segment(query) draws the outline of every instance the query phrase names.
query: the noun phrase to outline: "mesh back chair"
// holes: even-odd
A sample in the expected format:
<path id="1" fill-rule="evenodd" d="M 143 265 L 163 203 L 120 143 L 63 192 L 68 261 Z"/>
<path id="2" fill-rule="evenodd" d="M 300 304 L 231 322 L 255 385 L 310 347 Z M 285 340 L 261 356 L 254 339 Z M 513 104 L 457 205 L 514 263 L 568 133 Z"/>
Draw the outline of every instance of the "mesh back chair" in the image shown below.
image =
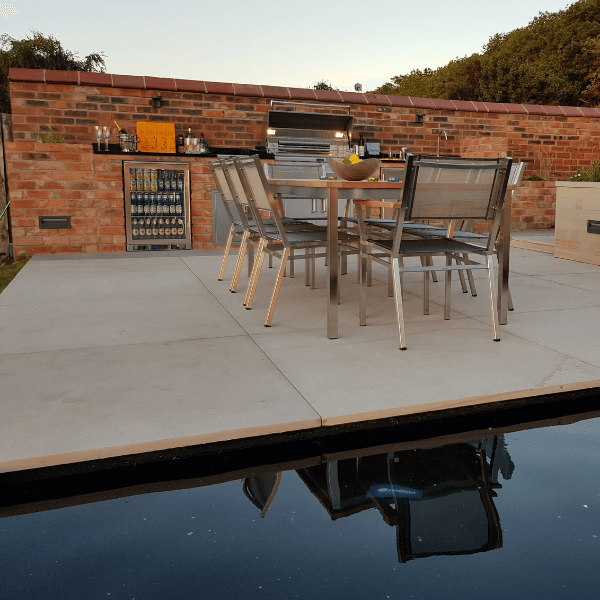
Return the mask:
<path id="1" fill-rule="evenodd" d="M 485 242 L 487 235 L 474 233 L 474 220 L 463 220 L 452 224 L 447 223 L 445 227 L 436 227 L 420 224 L 405 224 L 404 231 L 420 237 L 446 237 L 448 233 L 448 226 L 454 226 L 453 238 L 472 243 Z M 516 187 L 511 193 L 511 197 L 514 202 L 527 162 L 512 163 L 509 179 L 507 185 Z M 438 157 L 421 156 L 417 159 L 433 162 L 448 162 L 478 164 L 489 164 L 493 162 L 498 163 L 498 159 L 485 159 Z M 473 296 L 477 295 L 475 284 L 471 272 L 467 271 L 470 289 Z M 468 292 L 462 273 L 459 271 L 460 282 L 464 293 Z M 513 310 L 512 298 L 508 289 L 508 300 L 509 310 Z"/>
<path id="2" fill-rule="evenodd" d="M 325 164 L 319 164 L 315 165 L 307 164 L 268 164 L 264 165 L 265 172 L 268 179 L 320 179 L 326 175 Z M 326 221 L 328 217 L 307 216 L 303 217 L 293 217 L 294 220 L 301 221 Z M 316 199 L 312 198 L 312 213 L 316 212 Z"/>
<path id="3" fill-rule="evenodd" d="M 361 240 L 361 261 L 360 278 L 361 284 L 360 325 L 366 325 L 366 264 L 369 247 L 388 255 L 392 269 L 400 345 L 400 349 L 406 349 L 406 343 L 400 274 L 410 271 L 424 272 L 424 313 L 429 313 L 429 272 L 433 270 L 444 271 L 446 275 L 444 318 L 450 319 L 451 272 L 457 270 L 487 269 L 494 341 L 499 341 L 499 330 L 492 258 L 495 252 L 495 241 L 499 230 L 502 206 L 512 162 L 511 158 L 501 159 L 496 162 L 484 164 L 464 163 L 438 163 L 426 160 L 415 160 L 415 156 L 409 155 L 406 165 L 406 173 L 401 204 L 394 204 L 361 200 L 355 201 Z M 412 239 L 403 238 L 404 222 L 414 220 L 485 220 L 490 222 L 489 234 L 483 244 L 480 239 L 477 245 L 468 242 L 453 239 L 450 229 L 447 237 Z M 389 206 L 396 211 L 396 227 L 388 239 L 370 237 L 363 216 L 364 206 Z M 428 266 L 426 259 L 434 256 L 446 256 L 446 266 Z M 403 259 L 410 256 L 420 257 L 422 266 L 405 267 Z M 486 262 L 477 262 L 463 256 L 472 254 L 480 255 Z"/>
<path id="4" fill-rule="evenodd" d="M 232 281 L 230 291 L 236 292 L 246 251 L 250 250 L 249 271 L 250 276 L 253 268 L 253 247 L 259 243 L 260 235 L 256 222 L 254 221 L 252 209 L 241 182 L 237 169 L 232 160 L 221 160 L 217 163 L 222 169 L 215 168 L 213 174 L 220 182 L 225 179 L 225 186 L 221 183 L 227 202 L 233 202 L 236 208 L 240 218 L 236 225 L 241 224 L 244 230 Z M 281 218 L 287 228 L 302 229 L 315 227 L 310 224 L 298 222 L 292 219 Z M 267 219 L 263 221 L 267 228 L 276 229 L 275 220 Z"/>
<path id="5" fill-rule="evenodd" d="M 223 278 L 232 244 L 236 238 L 240 243 L 240 255 L 244 251 L 247 241 L 248 232 L 240 215 L 240 211 L 229 186 L 224 173 L 223 166 L 219 161 L 209 163 L 209 165 L 213 178 L 227 214 L 231 222 L 231 224 L 221 268 L 218 278 L 220 282 Z M 246 218 L 245 213 L 242 218 Z"/>
<path id="6" fill-rule="evenodd" d="M 315 249 L 327 247 L 327 232 L 325 228 L 313 226 L 312 229 L 304 228 L 290 228 L 283 225 L 281 205 L 272 194 L 260 160 L 256 156 L 248 159 L 232 159 L 238 170 L 246 195 L 250 202 L 254 218 L 261 237 L 258 249 L 258 253 L 250 283 L 246 300 L 246 308 L 251 308 L 265 253 L 270 252 L 281 260 L 266 319 L 265 326 L 271 325 L 285 269 L 288 260 L 312 260 L 317 257 L 326 257 L 326 252 L 316 254 Z M 266 226 L 261 214 L 267 211 L 271 212 L 276 226 L 274 229 Z M 349 234 L 340 231 L 340 241 L 347 241 L 355 238 Z M 302 255 L 292 255 L 292 250 L 303 249 L 306 253 Z"/>

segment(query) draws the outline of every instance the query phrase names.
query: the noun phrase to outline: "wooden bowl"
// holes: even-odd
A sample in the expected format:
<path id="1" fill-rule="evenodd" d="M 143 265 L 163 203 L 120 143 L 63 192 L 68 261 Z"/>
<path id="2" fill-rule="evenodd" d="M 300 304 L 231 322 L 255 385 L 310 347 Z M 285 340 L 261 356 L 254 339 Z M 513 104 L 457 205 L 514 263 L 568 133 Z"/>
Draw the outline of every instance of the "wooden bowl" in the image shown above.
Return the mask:
<path id="1" fill-rule="evenodd" d="M 367 159 L 355 164 L 344 164 L 337 160 L 328 157 L 327 161 L 334 173 L 339 177 L 345 180 L 352 181 L 359 181 L 364 180 L 374 175 L 380 169 L 380 160 L 376 159 Z"/>

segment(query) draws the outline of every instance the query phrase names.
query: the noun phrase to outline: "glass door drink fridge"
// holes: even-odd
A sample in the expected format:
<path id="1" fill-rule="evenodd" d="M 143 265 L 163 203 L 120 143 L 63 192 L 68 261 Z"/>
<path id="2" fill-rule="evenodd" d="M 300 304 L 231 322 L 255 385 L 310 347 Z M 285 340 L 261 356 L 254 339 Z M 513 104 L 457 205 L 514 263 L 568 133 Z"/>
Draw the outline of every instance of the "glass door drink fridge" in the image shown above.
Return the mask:
<path id="1" fill-rule="evenodd" d="M 135 162 L 123 161 L 123 168 L 125 204 L 126 238 L 127 250 L 149 250 L 175 247 L 180 248 L 191 249 L 190 170 L 190 163 Z"/>

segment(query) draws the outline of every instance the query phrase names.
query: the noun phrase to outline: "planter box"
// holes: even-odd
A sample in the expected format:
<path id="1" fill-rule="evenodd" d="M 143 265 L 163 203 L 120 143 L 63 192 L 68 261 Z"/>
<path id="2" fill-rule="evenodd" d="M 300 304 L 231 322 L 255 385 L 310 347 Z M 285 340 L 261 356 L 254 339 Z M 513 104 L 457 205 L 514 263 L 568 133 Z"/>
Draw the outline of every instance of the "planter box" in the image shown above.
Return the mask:
<path id="1" fill-rule="evenodd" d="M 600 221 L 600 183 L 572 182 L 556 181 L 556 216 L 554 257 L 561 258 L 592 264 L 600 265 L 600 234 L 588 233 L 587 226 L 589 220 Z"/>

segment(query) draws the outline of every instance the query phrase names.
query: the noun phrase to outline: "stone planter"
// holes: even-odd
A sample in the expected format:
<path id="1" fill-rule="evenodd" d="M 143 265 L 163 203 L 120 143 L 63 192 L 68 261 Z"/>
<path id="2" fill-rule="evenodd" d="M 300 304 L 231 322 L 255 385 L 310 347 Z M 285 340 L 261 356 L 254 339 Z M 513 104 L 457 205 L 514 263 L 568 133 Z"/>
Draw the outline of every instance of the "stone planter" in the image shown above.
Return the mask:
<path id="1" fill-rule="evenodd" d="M 600 234 L 588 233 L 587 228 L 589 220 L 600 221 L 600 183 L 556 181 L 556 213 L 554 257 L 563 258 L 591 264 L 600 265 Z"/>

